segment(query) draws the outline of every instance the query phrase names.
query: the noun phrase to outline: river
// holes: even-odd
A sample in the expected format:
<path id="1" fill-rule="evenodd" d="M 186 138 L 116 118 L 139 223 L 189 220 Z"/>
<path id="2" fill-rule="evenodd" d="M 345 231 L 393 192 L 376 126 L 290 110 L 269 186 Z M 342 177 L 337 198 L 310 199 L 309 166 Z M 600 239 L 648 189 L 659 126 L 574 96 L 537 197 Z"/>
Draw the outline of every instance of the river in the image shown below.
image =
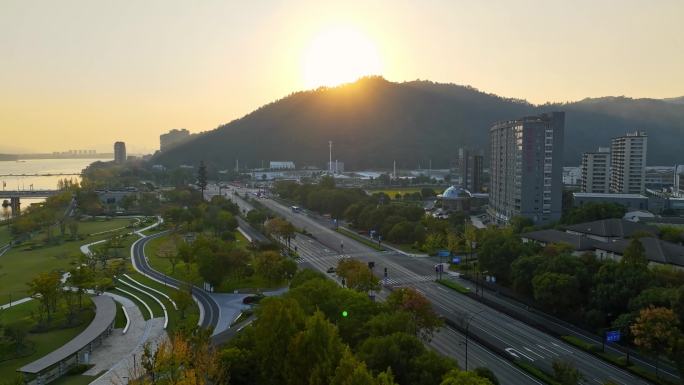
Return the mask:
<path id="1" fill-rule="evenodd" d="M 21 174 L 33 175 L 38 174 L 78 174 L 90 164 L 99 160 L 104 161 L 108 161 L 112 159 L 29 159 L 31 160 L 8 161 L 0 161 L 0 187 L 4 190 L 56 189 L 58 180 L 66 178 L 80 181 L 80 176 L 76 175 L 66 176 L 4 176 L 10 174 L 16 175 Z M 26 208 L 32 203 L 37 203 L 45 199 L 31 199 L 27 198 L 21 200 L 22 208 Z M 4 208 L 0 206 L 0 220 L 7 218 L 9 208 Z"/>

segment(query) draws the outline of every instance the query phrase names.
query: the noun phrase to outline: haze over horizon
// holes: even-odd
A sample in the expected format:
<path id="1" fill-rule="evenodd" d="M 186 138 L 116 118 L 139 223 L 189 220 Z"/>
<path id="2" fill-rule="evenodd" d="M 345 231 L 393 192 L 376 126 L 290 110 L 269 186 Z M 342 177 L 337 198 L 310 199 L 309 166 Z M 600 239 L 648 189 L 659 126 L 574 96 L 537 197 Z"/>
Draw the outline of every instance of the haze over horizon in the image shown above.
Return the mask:
<path id="1" fill-rule="evenodd" d="M 684 45 L 681 18 L 684 2 L 665 0 L 650 2 L 631 1 L 573 2 L 518 1 L 468 2 L 435 1 L 416 3 L 384 0 L 373 2 L 336 2 L 276 1 L 245 4 L 210 1 L 199 3 L 152 1 L 141 4 L 70 1 L 56 3 L 10 0 L 0 5 L 0 49 L 4 55 L 0 67 L 0 130 L 14 141 L 0 146 L 37 151 L 57 151 L 92 148 L 109 152 L 114 140 L 124 140 L 133 153 L 157 149 L 159 134 L 173 128 L 186 128 L 193 132 L 206 131 L 240 117 L 265 104 L 299 90 L 348 82 L 365 75 L 379 75 L 396 82 L 419 79 L 472 86 L 490 93 L 537 103 L 579 100 L 587 97 L 618 96 L 662 98 L 684 96 Z"/>

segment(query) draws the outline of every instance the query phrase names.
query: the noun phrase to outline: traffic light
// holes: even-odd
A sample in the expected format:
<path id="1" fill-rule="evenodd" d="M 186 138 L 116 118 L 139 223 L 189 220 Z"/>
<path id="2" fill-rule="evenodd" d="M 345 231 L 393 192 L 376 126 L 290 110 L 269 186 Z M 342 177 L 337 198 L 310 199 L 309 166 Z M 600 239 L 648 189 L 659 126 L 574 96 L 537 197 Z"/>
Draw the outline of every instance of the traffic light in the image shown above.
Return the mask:
<path id="1" fill-rule="evenodd" d="M 342 311 L 341 315 L 346 318 L 348 316 L 348 312 L 345 310 L 343 311 Z"/>

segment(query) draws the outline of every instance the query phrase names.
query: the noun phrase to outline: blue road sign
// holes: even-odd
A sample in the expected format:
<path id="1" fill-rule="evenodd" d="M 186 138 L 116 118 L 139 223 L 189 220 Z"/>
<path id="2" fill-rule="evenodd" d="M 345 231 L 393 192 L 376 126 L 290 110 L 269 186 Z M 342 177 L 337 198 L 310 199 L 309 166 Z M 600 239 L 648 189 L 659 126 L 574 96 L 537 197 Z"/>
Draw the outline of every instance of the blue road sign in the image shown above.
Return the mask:
<path id="1" fill-rule="evenodd" d="M 452 258 L 452 263 L 455 264 L 460 264 L 461 259 L 459 258 L 461 257 L 456 257 Z"/>
<path id="2" fill-rule="evenodd" d="M 447 250 L 442 250 L 438 251 L 438 256 L 441 257 L 448 257 L 450 254 L 451 253 Z"/>
<path id="3" fill-rule="evenodd" d="M 619 330 L 616 330 L 612 331 L 607 331 L 606 334 L 606 342 L 619 342 L 621 337 L 621 334 Z"/>

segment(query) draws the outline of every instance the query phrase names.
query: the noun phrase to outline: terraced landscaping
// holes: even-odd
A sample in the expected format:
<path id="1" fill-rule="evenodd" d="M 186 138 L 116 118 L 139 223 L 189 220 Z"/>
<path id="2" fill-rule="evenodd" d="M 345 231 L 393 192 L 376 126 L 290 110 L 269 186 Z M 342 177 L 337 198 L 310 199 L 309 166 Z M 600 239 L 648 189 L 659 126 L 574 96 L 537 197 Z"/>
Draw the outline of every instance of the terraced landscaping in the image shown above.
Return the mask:
<path id="1" fill-rule="evenodd" d="M 2 285 L 0 289 L 0 305 L 9 302 L 9 298 L 16 299 L 28 296 L 26 283 L 39 273 L 53 271 L 66 270 L 71 266 L 71 262 L 80 255 L 80 245 L 108 238 L 114 233 L 109 233 L 93 236 L 87 235 L 94 233 L 125 227 L 131 223 L 131 219 L 113 219 L 111 220 L 101 220 L 83 221 L 79 223 L 79 233 L 84 238 L 80 240 L 66 240 L 62 243 L 51 246 L 40 246 L 46 235 L 43 231 L 32 238 L 33 240 L 17 245 L 0 258 L 0 281 Z"/>

